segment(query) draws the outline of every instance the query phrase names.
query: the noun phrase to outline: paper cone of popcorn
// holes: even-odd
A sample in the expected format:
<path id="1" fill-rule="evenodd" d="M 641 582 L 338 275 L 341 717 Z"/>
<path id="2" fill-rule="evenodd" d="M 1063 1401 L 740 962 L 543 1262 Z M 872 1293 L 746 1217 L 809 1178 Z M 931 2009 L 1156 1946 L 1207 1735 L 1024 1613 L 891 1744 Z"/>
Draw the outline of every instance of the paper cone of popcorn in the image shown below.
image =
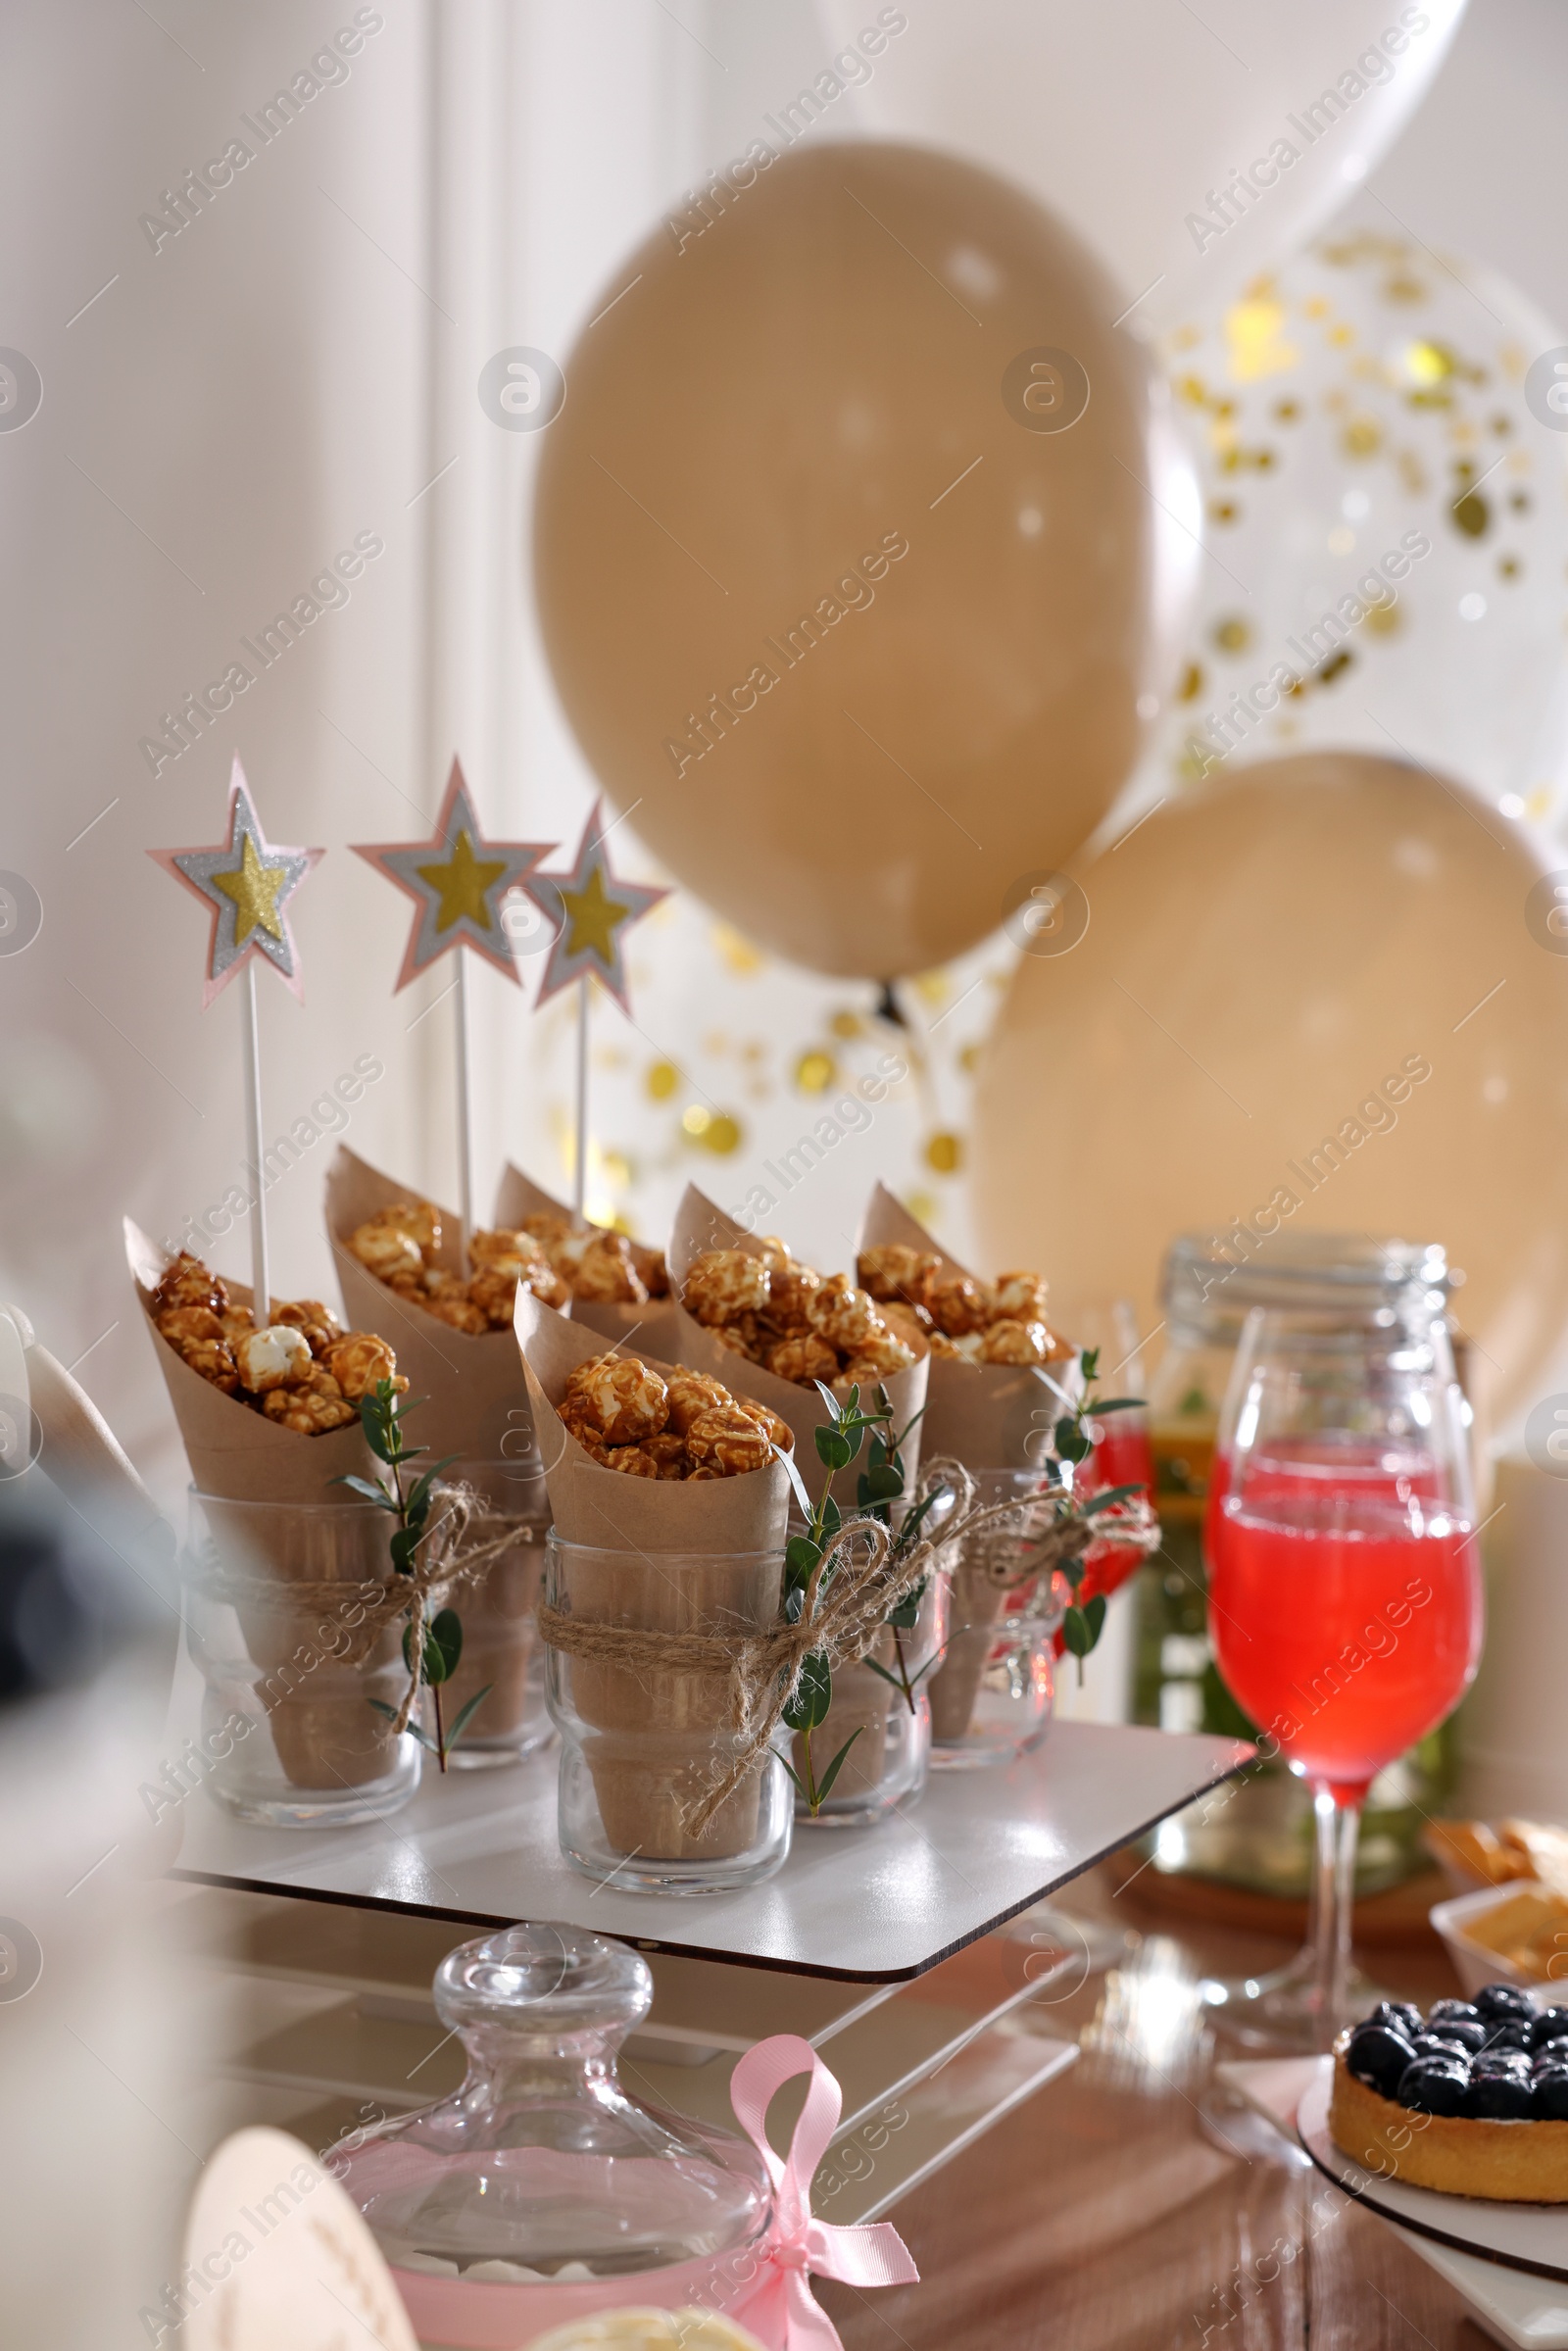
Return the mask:
<path id="1" fill-rule="evenodd" d="M 635 1344 L 640 1352 L 665 1353 L 668 1333 L 663 1324 L 671 1303 L 666 1296 L 652 1296 L 641 1304 L 573 1297 L 567 1311 L 571 1318 L 603 1334 L 609 1341 Z M 571 1207 L 545 1191 L 509 1160 L 503 1171 L 496 1196 L 495 1222 L 499 1229 L 524 1229 L 528 1216 L 554 1216 L 575 1233 L 594 1234 L 612 1230 L 577 1216 Z M 633 1244 L 634 1262 L 640 1246 Z"/>
<path id="2" fill-rule="evenodd" d="M 596 1462 L 557 1416 L 572 1370 L 607 1351 L 603 1336 L 556 1314 L 519 1290 L 515 1334 L 528 1381 L 556 1533 L 564 1543 L 589 1547 L 594 1559 L 568 1558 L 555 1600 L 574 1615 L 658 1633 L 761 1633 L 771 1628 L 779 1613 L 789 1493 L 787 1473 L 778 1461 L 733 1477 L 666 1482 L 629 1476 Z M 584 1749 L 608 1838 L 616 1849 L 651 1859 L 720 1858 L 744 1852 L 757 1837 L 761 1768 L 743 1784 L 698 1838 L 682 1825 L 731 1733 L 730 1692 L 726 1676 L 655 1665 L 625 1666 L 557 1653 L 551 1667 L 569 1678 L 570 1706 L 585 1725 Z M 663 1378 L 675 1368 L 636 1349 L 627 1349 Z"/>

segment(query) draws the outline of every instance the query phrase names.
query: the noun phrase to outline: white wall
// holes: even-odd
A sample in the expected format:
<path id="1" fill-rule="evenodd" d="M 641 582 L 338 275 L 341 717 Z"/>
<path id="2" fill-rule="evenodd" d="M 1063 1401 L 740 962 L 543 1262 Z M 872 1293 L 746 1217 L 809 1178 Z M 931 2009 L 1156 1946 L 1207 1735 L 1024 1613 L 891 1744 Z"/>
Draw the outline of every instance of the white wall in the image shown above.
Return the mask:
<path id="1" fill-rule="evenodd" d="M 0 342 L 27 353 L 45 380 L 40 414 L 0 442 L 5 739 L 0 867 L 24 873 L 44 900 L 43 933 L 23 955 L 0 957 L 0 1283 L 91 1387 L 141 1459 L 177 1481 L 163 1396 L 122 1271 L 117 1219 L 126 1209 L 159 1233 L 222 1196 L 241 1163 L 235 992 L 200 1010 L 204 919 L 143 852 L 217 838 L 236 745 L 273 835 L 330 849 L 295 908 L 308 984 L 304 1011 L 263 974 L 268 1131 L 282 1134 L 360 1053 L 386 1065 L 353 1116 L 355 1147 L 452 1197 L 448 1006 L 410 1026 L 448 983 L 445 969 L 393 1001 L 401 905 L 344 845 L 422 832 L 456 746 L 493 830 L 572 839 L 590 789 L 539 663 L 523 554 L 534 437 L 500 433 L 479 411 L 474 380 L 493 350 L 523 341 L 563 355 L 598 285 L 698 169 L 732 153 L 826 53 L 808 0 L 386 0 L 346 83 L 323 90 L 191 225 L 154 254 L 137 218 L 355 16 L 353 0 L 236 9 L 216 0 L 159 0 L 158 21 L 119 0 L 12 0 L 0 24 L 6 289 Z M 1568 266 L 1556 191 L 1568 80 L 1568 23 L 1555 0 L 1477 0 L 1426 110 L 1371 185 L 1419 237 L 1478 253 L 1568 320 Z M 495 975 L 478 973 L 480 1199 L 507 1149 L 550 1173 L 563 1039 Z M 385 541 L 343 610 L 326 613 L 218 727 L 154 779 L 136 743 L 362 530 Z M 275 1280 L 286 1294 L 327 1282 L 318 1209 L 323 1140 L 271 1194 Z M 824 1237 L 850 1224 L 866 1173 L 859 1161 L 811 1207 Z M 243 1275 L 243 1230 L 213 1252 Z"/>

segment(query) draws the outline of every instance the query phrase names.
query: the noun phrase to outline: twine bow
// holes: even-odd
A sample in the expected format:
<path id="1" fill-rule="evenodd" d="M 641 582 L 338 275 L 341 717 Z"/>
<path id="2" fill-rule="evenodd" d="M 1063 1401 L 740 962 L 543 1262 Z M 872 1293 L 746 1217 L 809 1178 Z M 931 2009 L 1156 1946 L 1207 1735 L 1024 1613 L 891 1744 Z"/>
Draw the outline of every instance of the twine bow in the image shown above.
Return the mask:
<path id="1" fill-rule="evenodd" d="M 823 2276 L 862 2288 L 918 2282 L 918 2271 L 897 2230 L 888 2223 L 844 2227 L 820 2221 L 810 2211 L 810 2185 L 841 2119 L 842 2099 L 839 2083 L 808 2041 L 795 2034 L 778 2034 L 753 2046 L 735 2064 L 730 2095 L 736 2118 L 761 2157 L 775 2190 L 773 2226 L 761 2252 L 762 2272 L 757 2285 L 734 2315 L 780 2351 L 844 2351 L 838 2331 L 811 2294 L 809 2276 Z M 766 2113 L 778 2088 L 804 2072 L 811 2079 L 786 2160 L 779 2157 L 765 2135 Z"/>

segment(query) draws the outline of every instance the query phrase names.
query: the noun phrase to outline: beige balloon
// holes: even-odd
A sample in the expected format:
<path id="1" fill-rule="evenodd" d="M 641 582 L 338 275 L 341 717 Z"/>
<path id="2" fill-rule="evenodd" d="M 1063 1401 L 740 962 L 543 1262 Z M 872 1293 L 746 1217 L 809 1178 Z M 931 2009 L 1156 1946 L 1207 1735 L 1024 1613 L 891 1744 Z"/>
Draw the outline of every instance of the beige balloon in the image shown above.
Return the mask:
<path id="1" fill-rule="evenodd" d="M 974 1176 L 984 1262 L 1044 1264 L 1075 1296 L 1130 1295 L 1148 1332 L 1159 1321 L 1156 1282 L 1164 1246 L 1180 1230 L 1231 1237 L 1236 1256 L 1265 1257 L 1271 1231 L 1306 1226 L 1443 1244 L 1467 1278 L 1454 1302 L 1500 1414 L 1527 1400 L 1568 1319 L 1568 959 L 1553 889 L 1524 832 L 1458 786 L 1377 757 L 1328 753 L 1263 762 L 1163 808 L 1079 874 L 1090 921 L 1069 953 L 1024 953 L 986 1053 L 975 1111 Z M 1062 920 L 1039 935 L 1045 950 L 1077 927 Z"/>
<path id="2" fill-rule="evenodd" d="M 664 222 L 617 274 L 566 364 L 566 400 L 542 449 L 535 518 L 536 601 L 556 685 L 606 792 L 682 882 L 753 937 L 790 958 L 831 973 L 891 977 L 948 959 L 1000 924 L 1018 876 L 1056 866 L 1087 837 L 1137 758 L 1184 608 L 1198 508 L 1142 348 L 1112 324 L 1123 303 L 1085 250 L 1027 195 L 979 169 L 917 148 L 851 142 L 743 165 L 700 207 Z"/>

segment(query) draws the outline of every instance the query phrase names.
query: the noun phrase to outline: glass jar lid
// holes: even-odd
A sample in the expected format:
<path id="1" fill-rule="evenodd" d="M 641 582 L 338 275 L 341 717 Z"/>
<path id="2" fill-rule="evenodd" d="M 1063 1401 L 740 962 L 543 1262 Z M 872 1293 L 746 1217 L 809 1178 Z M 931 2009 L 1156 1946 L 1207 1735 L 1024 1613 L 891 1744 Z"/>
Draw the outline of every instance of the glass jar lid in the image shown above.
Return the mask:
<path id="1" fill-rule="evenodd" d="M 1445 1312 L 1449 1293 L 1463 1278 L 1448 1267 L 1442 1246 L 1376 1239 L 1363 1233 L 1278 1230 L 1261 1236 L 1239 1224 L 1226 1234 L 1177 1236 L 1168 1247 L 1162 1271 L 1161 1298 L 1172 1339 L 1178 1345 L 1235 1348 L 1249 1310 L 1259 1306 L 1308 1315 L 1320 1313 L 1335 1320 L 1397 1321 L 1416 1327 L 1428 1326 Z"/>
<path id="2" fill-rule="evenodd" d="M 619 2277 L 717 2255 L 750 2244 L 764 2232 L 771 2216 L 771 2188 L 759 2154 L 745 2137 L 643 2105 L 625 2092 L 615 2075 L 618 2046 L 652 2005 L 652 1978 L 646 1963 L 628 1947 L 567 1926 L 522 1924 L 460 1947 L 446 1956 L 433 1980 L 437 2015 L 464 2040 L 468 2072 L 458 2092 L 430 2107 L 381 2126 L 334 2166 L 393 2266 L 483 2281 Z"/>

